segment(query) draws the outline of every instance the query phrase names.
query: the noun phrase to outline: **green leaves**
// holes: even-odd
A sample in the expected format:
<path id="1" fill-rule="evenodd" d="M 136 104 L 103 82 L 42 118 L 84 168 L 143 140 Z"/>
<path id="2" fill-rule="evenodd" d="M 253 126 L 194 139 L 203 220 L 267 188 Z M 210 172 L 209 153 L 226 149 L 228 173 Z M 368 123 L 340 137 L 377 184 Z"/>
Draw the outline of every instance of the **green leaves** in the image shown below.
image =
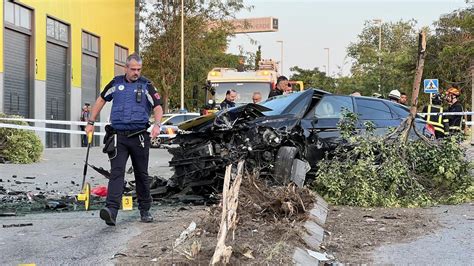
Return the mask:
<path id="1" fill-rule="evenodd" d="M 24 164 L 36 162 L 40 159 L 43 151 L 43 146 L 38 136 L 32 131 L 16 129 L 4 128 L 0 128 L 0 156 L 13 163 L 22 163 Z M 5 123 L 28 125 L 24 122 L 20 122 L 10 121 Z M 4 117 L 7 115 L 0 113 L 0 117 Z"/>
<path id="2" fill-rule="evenodd" d="M 346 140 L 347 144 L 338 146 L 334 153 L 328 155 L 318 163 L 316 178 L 313 184 L 314 189 L 332 203 L 336 204 L 368 207 L 373 206 L 395 207 L 402 206 L 406 207 L 423 206 L 438 203 L 456 203 L 468 201 L 474 198 L 473 176 L 468 171 L 472 167 L 465 158 L 465 150 L 459 143 L 459 137 L 455 136 L 436 142 L 413 141 L 406 145 L 396 139 L 387 139 L 377 136 L 373 136 L 373 125 L 366 124 L 365 134 L 354 135 L 354 129 L 357 118 L 354 114 L 346 113 L 340 121 L 339 126 L 342 138 Z"/>

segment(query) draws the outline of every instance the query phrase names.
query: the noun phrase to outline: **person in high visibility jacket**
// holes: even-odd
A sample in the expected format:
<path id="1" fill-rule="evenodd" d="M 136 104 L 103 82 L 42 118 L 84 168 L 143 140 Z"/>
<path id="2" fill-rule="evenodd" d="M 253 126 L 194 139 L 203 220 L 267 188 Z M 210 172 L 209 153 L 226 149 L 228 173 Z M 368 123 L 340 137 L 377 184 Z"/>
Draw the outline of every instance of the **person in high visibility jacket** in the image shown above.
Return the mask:
<path id="1" fill-rule="evenodd" d="M 447 112 L 463 112 L 463 108 L 460 102 L 459 103 L 460 90 L 452 87 L 448 89 L 446 95 L 446 99 L 449 105 Z M 451 134 L 456 133 L 460 133 L 462 132 L 463 120 L 463 115 L 451 115 L 447 117 L 449 125 L 449 133 Z"/>
<path id="2" fill-rule="evenodd" d="M 436 138 L 441 138 L 445 137 L 445 127 L 443 123 L 443 115 L 439 114 L 441 115 L 429 115 L 425 116 L 427 123 L 433 126 L 435 130 L 435 134 Z M 423 113 L 442 113 L 443 111 L 442 103 L 442 99 L 440 95 L 438 94 L 433 94 L 431 104 L 423 108 Z"/>

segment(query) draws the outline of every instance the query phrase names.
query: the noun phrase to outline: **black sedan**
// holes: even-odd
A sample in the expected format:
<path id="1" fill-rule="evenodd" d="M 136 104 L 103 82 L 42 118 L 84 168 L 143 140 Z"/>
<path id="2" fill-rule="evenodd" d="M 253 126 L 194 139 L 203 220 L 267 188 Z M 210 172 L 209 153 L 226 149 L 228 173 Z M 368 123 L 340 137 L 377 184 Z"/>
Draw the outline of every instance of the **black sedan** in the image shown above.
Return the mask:
<path id="1" fill-rule="evenodd" d="M 316 164 L 324 155 L 326 151 L 331 151 L 342 142 L 337 125 L 344 109 L 358 114 L 357 128 L 362 129 L 364 121 L 371 120 L 376 128 L 375 133 L 379 135 L 386 134 L 390 128 L 396 128 L 409 115 L 409 110 L 404 106 L 380 99 L 365 97 L 357 97 L 332 94 L 318 89 L 310 89 L 305 91 L 271 98 L 259 105 L 249 104 L 194 119 L 179 126 L 182 131 L 173 141 L 180 146 L 169 150 L 173 157 L 169 164 L 176 169 L 170 185 L 181 190 L 189 186 L 195 191 L 205 187 L 218 185 L 223 178 L 225 165 L 244 159 L 247 171 L 257 171 L 262 175 L 268 176 L 277 183 L 284 184 L 293 181 L 302 185 L 306 176 L 314 172 Z M 417 130 L 430 139 L 434 136 L 434 129 L 418 117 L 415 122 Z"/>

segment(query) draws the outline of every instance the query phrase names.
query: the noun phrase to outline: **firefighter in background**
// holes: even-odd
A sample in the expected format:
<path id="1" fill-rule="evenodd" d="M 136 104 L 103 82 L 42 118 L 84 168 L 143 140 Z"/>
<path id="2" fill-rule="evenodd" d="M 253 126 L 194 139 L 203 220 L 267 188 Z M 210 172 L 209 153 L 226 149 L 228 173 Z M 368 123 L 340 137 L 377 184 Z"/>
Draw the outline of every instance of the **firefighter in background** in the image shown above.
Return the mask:
<path id="1" fill-rule="evenodd" d="M 388 100 L 396 103 L 400 103 L 400 98 L 401 96 L 400 91 L 399 91 L 395 89 L 395 90 L 390 91 L 389 95 L 388 96 Z"/>
<path id="2" fill-rule="evenodd" d="M 463 112 L 463 108 L 459 100 L 460 94 L 460 90 L 456 88 L 452 87 L 447 90 L 446 95 L 446 99 L 449 105 L 447 112 Z M 445 121 L 446 119 L 449 125 L 449 134 L 460 133 L 462 132 L 463 120 L 463 115 L 448 115 L 450 116 L 446 116 Z"/>
<path id="3" fill-rule="evenodd" d="M 428 115 L 424 118 L 426 118 L 427 123 L 433 126 L 435 130 L 435 134 L 436 138 L 441 138 L 445 137 L 445 126 L 443 123 L 443 115 Z M 428 105 L 423 108 L 423 113 L 441 113 L 443 112 L 442 103 L 442 99 L 440 95 L 438 94 L 433 94 L 431 104 Z"/>

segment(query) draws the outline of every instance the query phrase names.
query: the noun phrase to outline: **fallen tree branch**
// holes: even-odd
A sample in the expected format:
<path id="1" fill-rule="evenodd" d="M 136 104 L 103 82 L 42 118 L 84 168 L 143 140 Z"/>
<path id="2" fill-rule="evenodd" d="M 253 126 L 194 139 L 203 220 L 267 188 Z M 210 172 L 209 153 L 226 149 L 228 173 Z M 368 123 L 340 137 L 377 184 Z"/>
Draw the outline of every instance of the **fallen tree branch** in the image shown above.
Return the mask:
<path id="1" fill-rule="evenodd" d="M 232 165 L 227 165 L 225 174 L 222 197 L 222 209 L 221 220 L 216 248 L 210 264 L 215 265 L 220 263 L 227 264 L 229 263 L 232 252 L 232 246 L 226 246 L 225 242 L 229 231 L 231 230 L 235 231 L 237 224 L 237 212 L 239 191 L 242 180 L 242 176 L 244 161 L 240 160 L 238 164 L 236 177 L 231 186 L 230 185 Z"/>

